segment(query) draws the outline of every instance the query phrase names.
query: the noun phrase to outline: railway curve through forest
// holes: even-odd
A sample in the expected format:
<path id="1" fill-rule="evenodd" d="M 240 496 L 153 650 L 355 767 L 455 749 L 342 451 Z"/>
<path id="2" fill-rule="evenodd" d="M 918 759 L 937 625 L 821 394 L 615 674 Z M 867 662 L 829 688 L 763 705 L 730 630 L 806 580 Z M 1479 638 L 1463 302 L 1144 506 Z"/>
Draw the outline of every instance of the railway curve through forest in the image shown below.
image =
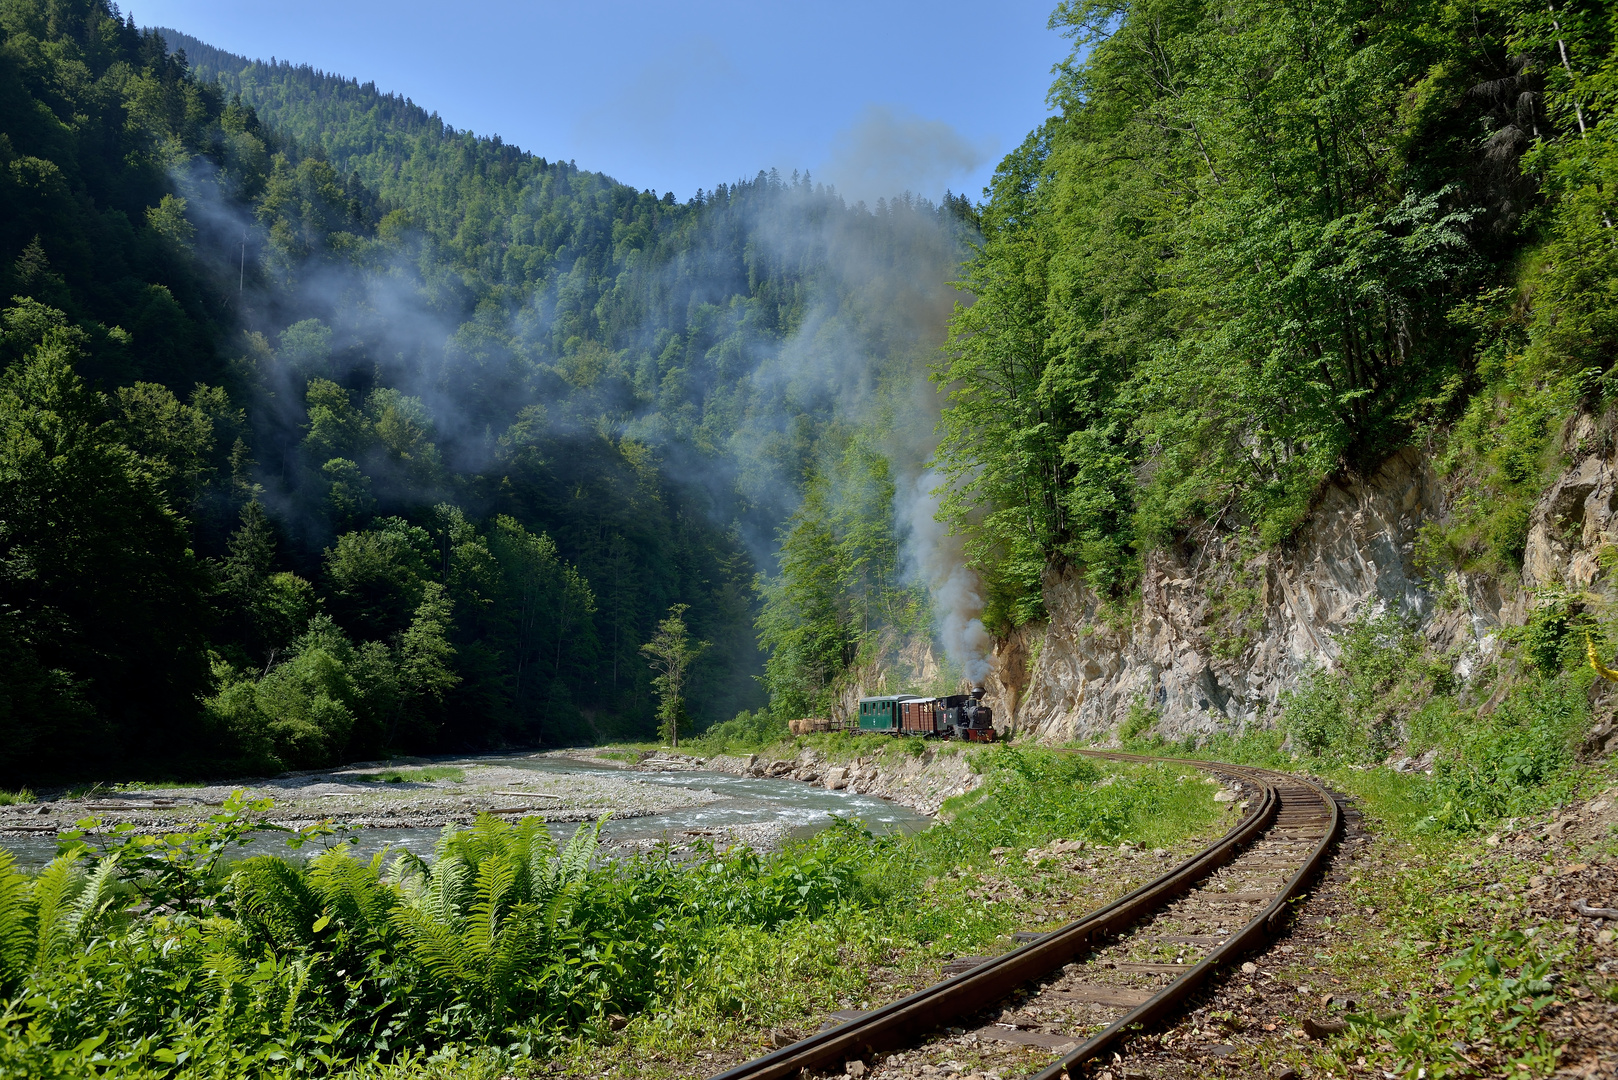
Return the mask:
<path id="1" fill-rule="evenodd" d="M 934 1032 L 1026 992 L 1029 1004 L 1058 1006 L 1085 1032 L 1055 1035 L 993 1025 L 978 1029 L 981 1038 L 1047 1048 L 1053 1060 L 1031 1080 L 1054 1080 L 1083 1074 L 1083 1066 L 1113 1051 L 1130 1032 L 1156 1023 L 1175 1012 L 1208 978 L 1274 937 L 1285 923 L 1289 909 L 1324 865 L 1342 829 L 1343 812 L 1334 795 L 1310 779 L 1250 766 L 1102 751 L 1063 751 L 1123 763 L 1167 762 L 1202 770 L 1238 785 L 1246 801 L 1245 813 L 1227 833 L 1165 873 L 1067 925 L 1046 933 L 1017 935 L 1027 943 L 873 1011 L 833 1014 L 840 1023 L 720 1074 L 713 1080 L 773 1080 L 842 1070 L 844 1063 L 915 1045 Z M 1183 955 L 1175 963 L 1139 962 L 1129 957 L 1143 942 L 1175 945 Z"/>

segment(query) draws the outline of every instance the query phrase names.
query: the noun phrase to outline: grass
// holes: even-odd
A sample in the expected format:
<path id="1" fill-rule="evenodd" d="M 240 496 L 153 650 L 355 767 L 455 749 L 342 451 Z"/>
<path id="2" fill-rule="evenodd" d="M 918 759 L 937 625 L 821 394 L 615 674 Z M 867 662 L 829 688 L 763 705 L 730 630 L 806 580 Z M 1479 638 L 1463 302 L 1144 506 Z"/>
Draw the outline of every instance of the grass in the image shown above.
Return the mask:
<path id="1" fill-rule="evenodd" d="M 1161 872 L 1166 861 L 1118 849 L 1122 841 L 1186 854 L 1224 830 L 1232 809 L 1212 801 L 1213 788 L 1192 771 L 1175 766 L 1096 763 L 1047 751 L 992 747 L 974 759 L 989 779 L 981 788 L 948 804 L 948 820 L 915 836 L 863 839 L 861 868 L 848 884 L 848 900 L 818 919 L 792 921 L 767 932 L 747 927 L 728 928 L 707 939 L 698 964 L 682 977 L 679 996 L 630 1019 L 624 1030 L 575 1043 L 545 1070 L 578 1077 L 641 1071 L 652 1060 L 659 1075 L 714 1072 L 738 1054 L 763 1053 L 771 1029 L 801 1036 L 817 1030 L 830 1010 L 875 1007 L 938 980 L 940 965 L 958 955 L 999 953 L 1013 947 L 1012 931 L 1055 928 Z M 1042 849 L 1055 839 L 1083 839 L 1094 872 L 1074 874 L 1070 856 L 1051 856 Z M 860 747 L 859 736 L 810 736 L 809 741 L 849 754 Z M 866 736 L 894 753 L 906 752 L 893 739 Z"/>
<path id="2" fill-rule="evenodd" d="M 465 769 L 455 766 L 426 766 L 384 770 L 370 773 L 345 775 L 345 779 L 365 782 L 394 784 L 405 783 L 426 783 L 443 780 L 459 783 L 465 781 Z"/>
<path id="3" fill-rule="evenodd" d="M 154 780 L 150 781 L 133 781 L 121 784 L 115 786 L 114 790 L 125 791 L 167 790 L 174 789 L 196 789 L 210 786 L 207 781 L 199 780 Z"/>
<path id="4" fill-rule="evenodd" d="M 36 802 L 36 795 L 26 787 L 15 791 L 0 790 L 0 806 L 27 804 Z"/>
<path id="5" fill-rule="evenodd" d="M 28 969 L 0 967 L 0 978 L 50 1016 L 0 1018 L 0 1077 L 34 1075 L 58 1057 L 62 1076 L 96 1058 L 101 1077 L 159 1075 L 169 1045 L 215 1066 L 239 1052 L 243 1075 L 277 1075 L 278 1047 L 297 1046 L 309 1065 L 342 1046 L 342 1075 L 523 1076 L 560 1072 L 593 1075 L 655 1061 L 654 1072 L 707 1070 L 704 1054 L 758 1045 L 770 1027 L 812 1032 L 830 1009 L 872 1006 L 937 979 L 941 962 L 963 953 L 1004 951 L 1014 929 L 1055 926 L 1161 871 L 1161 860 L 1118 848 L 1121 840 L 1192 850 L 1221 829 L 1228 811 L 1186 769 L 1163 765 L 1102 766 L 1052 753 L 997 746 L 975 759 L 987 782 L 946 821 L 916 836 L 874 836 L 846 822 L 770 856 L 734 849 L 691 864 L 658 856 L 573 870 L 577 884 L 548 901 L 536 891 L 555 873 L 516 842 L 519 827 L 490 818 L 459 842 L 465 867 L 453 896 L 328 852 L 305 865 L 262 858 L 224 865 L 217 858 L 271 808 L 268 800 L 234 804 L 192 835 L 154 844 L 119 833 L 121 881 L 104 884 L 85 860 L 49 871 L 67 884 L 38 890 L 12 879 L 0 922 L 44 926 L 28 905 L 90 897 L 99 945 L 39 953 Z M 1041 857 L 1039 849 L 1055 838 L 1082 838 L 1101 872 L 1075 877 L 1064 856 Z M 360 998 L 390 1033 L 382 1043 L 337 1017 L 342 1002 Z M 121 985 L 144 979 L 140 1008 L 125 1010 Z M 478 957 L 507 947 L 526 951 L 503 968 Z M 445 905 L 465 907 L 439 926 Z M 483 938 L 475 916 L 491 911 Z M 500 1013 L 508 997 L 525 1011 Z M 421 871 L 406 859 L 404 878 Z"/>

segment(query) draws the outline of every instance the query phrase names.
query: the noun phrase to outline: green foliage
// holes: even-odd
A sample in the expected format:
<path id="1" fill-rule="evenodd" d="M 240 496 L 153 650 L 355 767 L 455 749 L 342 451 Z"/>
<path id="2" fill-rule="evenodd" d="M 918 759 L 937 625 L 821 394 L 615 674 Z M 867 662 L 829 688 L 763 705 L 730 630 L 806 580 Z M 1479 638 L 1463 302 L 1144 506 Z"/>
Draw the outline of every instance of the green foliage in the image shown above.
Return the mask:
<path id="1" fill-rule="evenodd" d="M 1118 736 L 1122 744 L 1128 747 L 1144 745 L 1159 745 L 1162 738 L 1151 731 L 1161 718 L 1156 711 L 1148 707 L 1143 696 L 1138 696 L 1131 701 L 1129 711 L 1119 731 Z"/>
<path id="2" fill-rule="evenodd" d="M 671 745 L 678 746 L 679 732 L 688 726 L 684 689 L 691 665 L 709 646 L 709 642 L 692 642 L 684 617 L 689 605 L 675 604 L 659 624 L 656 635 L 640 649 L 654 672 L 653 685 L 659 699 L 658 715 L 660 735 Z"/>
<path id="3" fill-rule="evenodd" d="M 1307 673 L 1296 690 L 1283 693 L 1281 701 L 1284 728 L 1301 749 L 1314 755 L 1358 762 L 1376 762 L 1402 740 L 1407 717 L 1432 688 L 1433 673 L 1426 669 L 1421 642 L 1411 621 L 1392 612 L 1357 619 L 1337 643 L 1340 651 L 1333 668 Z"/>
<path id="4" fill-rule="evenodd" d="M 1378 795 L 1419 830 L 1470 831 L 1507 816 L 1525 814 L 1559 799 L 1572 781 L 1573 750 L 1589 725 L 1588 686 L 1592 675 L 1580 666 L 1565 672 L 1562 665 L 1583 647 L 1583 634 L 1570 632 L 1566 593 L 1546 596 L 1541 618 L 1523 631 L 1520 649 L 1533 666 L 1518 679 L 1494 673 L 1503 682 L 1483 705 L 1474 686 L 1463 700 L 1450 677 L 1447 659 L 1431 655 L 1409 623 L 1393 614 L 1358 619 L 1343 637 L 1335 667 L 1310 673 L 1293 693 L 1283 694 L 1281 726 L 1295 755 L 1305 755 L 1319 767 L 1361 767 L 1381 761 L 1394 746 L 1403 746 L 1407 755 L 1434 752 L 1431 778 L 1414 776 Z M 1249 745 L 1254 760 L 1287 761 L 1276 749 Z M 1228 744 L 1203 748 L 1214 755 L 1240 750 Z"/>
<path id="5" fill-rule="evenodd" d="M 738 750 L 755 751 L 787 738 L 789 730 L 785 721 L 778 718 L 765 707 L 753 712 L 740 712 L 732 719 L 709 726 L 698 735 L 695 741 L 706 752 L 723 753 Z"/>
<path id="6" fill-rule="evenodd" d="M 29 788 L 22 788 L 14 791 L 0 791 L 0 805 L 19 805 L 33 803 L 37 797 Z"/>
<path id="7" fill-rule="evenodd" d="M 673 998 L 716 936 L 735 927 L 769 928 L 824 915 L 850 895 L 871 838 L 845 824 L 797 851 L 765 857 L 741 848 L 690 867 L 660 853 L 617 864 L 594 864 L 601 821 L 580 827 L 560 850 L 537 817 L 511 824 L 486 814 L 470 829 L 446 828 L 430 865 L 412 856 L 358 862 L 337 846 L 301 864 L 269 856 L 220 861 L 263 826 L 270 804 L 234 798 L 211 820 L 192 830 L 153 838 L 118 827 L 103 842 L 107 852 L 91 866 L 84 838 L 31 880 L 0 857 L 0 983 L 16 997 L 0 1021 L 0 1075 L 56 1076 L 95 1066 L 97 1076 L 334 1073 L 365 1064 L 409 1064 L 415 1054 L 489 1046 L 519 1057 L 572 1037 L 581 1025 Z M 318 827 L 292 838 L 300 843 L 321 838 Z"/>
<path id="8" fill-rule="evenodd" d="M 914 633 L 926 626 L 927 607 L 918 587 L 902 567 L 895 504 L 898 493 L 889 462 L 861 437 L 850 440 L 839 458 L 815 470 L 807 483 L 802 502 L 779 536 L 779 575 L 759 578 L 756 587 L 763 601 L 757 622 L 760 643 L 769 655 L 764 670 L 773 713 L 783 717 L 826 715 L 847 670 L 860 659 L 869 659 L 893 633 Z"/>
<path id="9" fill-rule="evenodd" d="M 426 110 L 339 77 L 236 58 L 186 39 L 187 61 L 100 0 L 16 0 L 0 13 L 0 198 L 11 212 L 0 226 L 1 366 L 12 372 L 54 333 L 77 350 L 65 362 L 89 395 L 75 417 L 146 479 L 135 508 L 123 484 L 61 486 L 62 511 L 123 522 L 132 557 L 154 544 L 148 510 L 166 519 L 162 571 L 136 575 L 89 544 L 74 550 L 85 580 L 127 582 L 142 611 L 113 610 L 118 588 L 66 609 L 7 584 L 0 647 L 7 745 L 38 770 L 98 769 L 74 748 L 105 748 L 108 768 L 138 768 L 142 755 L 184 773 L 473 746 L 644 734 L 655 719 L 651 676 L 635 654 L 674 601 L 689 603 L 692 633 L 716 644 L 693 670 L 687 704 L 697 728 L 760 705 L 754 558 L 790 513 L 808 476 L 843 456 L 873 397 L 900 404 L 884 422 L 913 428 L 908 390 L 938 339 L 940 292 L 972 226 L 964 199 L 940 207 L 911 197 L 852 207 L 805 176 L 767 173 L 678 202 L 448 127 Z M 894 577 L 891 516 L 860 524 L 875 555 L 858 580 Z M 116 671 L 91 671 L 41 638 L 53 626 L 67 643 Z M 304 641 L 318 616 L 329 616 L 348 646 Z M 45 564 L 40 594 L 69 587 L 74 568 Z M 853 394 L 842 379 L 851 362 L 863 369 Z"/>
<path id="10" fill-rule="evenodd" d="M 1429 797 L 1437 809 L 1421 823 L 1424 828 L 1467 831 L 1502 817 L 1530 812 L 1552 802 L 1571 782 L 1570 770 L 1577 741 L 1589 727 L 1588 678 L 1582 675 L 1530 681 L 1514 689 L 1491 713 L 1460 726 L 1451 739 L 1452 752 L 1435 763 L 1433 791 Z"/>
<path id="11" fill-rule="evenodd" d="M 977 758 L 977 765 L 991 780 L 982 787 L 953 801 L 945 808 L 955 819 L 950 831 L 924 834 L 924 841 L 955 860 L 980 854 L 992 847 L 1026 848 L 1054 836 L 1114 844 L 1126 837 L 1149 841 L 1194 825 L 1207 813 L 1207 791 L 1186 782 L 1190 774 L 1176 767 L 1164 766 L 1111 770 L 1104 776 L 1096 764 L 1081 756 L 998 745 Z"/>
<path id="12" fill-rule="evenodd" d="M 1464 1051 L 1471 1044 L 1488 1043 L 1497 1055 L 1529 1074 L 1553 1070 L 1560 1049 L 1535 1018 L 1554 1001 L 1553 977 L 1556 966 L 1566 958 L 1566 949 L 1548 935 L 1506 930 L 1472 941 L 1443 963 L 1442 971 L 1451 984 L 1451 992 L 1419 1009 L 1385 1014 L 1350 1014 L 1346 1044 L 1336 1051 L 1340 1060 L 1347 1062 L 1377 1046 L 1392 1047 L 1399 1075 L 1424 1075 L 1441 1078 L 1476 1075 L 1476 1064 Z"/>
<path id="13" fill-rule="evenodd" d="M 1555 456 L 1554 433 L 1611 359 L 1612 198 L 1614 30 L 1608 12 L 1587 3 L 1556 10 L 1509 3 L 1466 14 L 1436 5 L 1414 8 L 1069 4 L 1051 18 L 1076 44 L 1050 95 L 1059 112 L 1002 162 L 981 215 L 984 238 L 962 280 L 976 301 L 956 310 L 948 357 L 934 377 L 951 392 L 939 455 L 953 486 L 946 508 L 989 586 L 988 620 L 1002 631 L 1040 615 L 1042 576 L 1051 563 L 1077 566 L 1104 597 L 1127 598 L 1144 552 L 1201 523 L 1252 529 L 1265 545 L 1284 541 L 1304 519 L 1323 483 L 1346 471 L 1370 472 L 1398 447 L 1423 438 L 1441 443 L 1457 496 L 1454 521 L 1426 538 L 1428 565 L 1509 573 L 1520 566 L 1530 511 Z M 1518 88 L 1483 96 L 1477 86 Z"/>
<path id="14" fill-rule="evenodd" d="M 204 571 L 188 544 L 185 521 L 171 506 L 158 479 L 166 470 L 165 446 L 153 445 L 145 456 L 119 440 L 117 426 L 106 419 L 111 404 L 73 371 L 90 337 L 73 327 L 46 325 L 39 340 L 22 340 L 9 328 L 5 340 L 21 352 L 0 379 L 0 625 L 0 775 L 38 777 L 109 763 L 143 743 L 140 752 L 191 760 L 198 732 L 194 697 L 206 688 L 207 666 L 202 649 Z"/>

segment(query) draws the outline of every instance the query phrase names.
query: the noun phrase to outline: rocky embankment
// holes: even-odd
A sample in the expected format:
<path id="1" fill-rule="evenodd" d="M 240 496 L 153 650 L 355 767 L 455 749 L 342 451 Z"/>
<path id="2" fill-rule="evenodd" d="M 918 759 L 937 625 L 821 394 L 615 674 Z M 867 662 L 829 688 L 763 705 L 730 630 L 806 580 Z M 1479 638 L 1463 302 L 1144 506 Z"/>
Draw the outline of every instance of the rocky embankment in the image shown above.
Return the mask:
<path id="1" fill-rule="evenodd" d="M 1464 489 L 1451 490 L 1423 454 L 1411 448 L 1393 456 L 1372 476 L 1342 479 L 1326 488 L 1299 534 L 1283 546 L 1263 545 L 1250 531 L 1222 520 L 1197 529 L 1176 545 L 1147 555 L 1139 602 L 1121 610 L 1104 603 L 1075 571 L 1051 571 L 1043 584 L 1049 623 L 1025 627 L 998 645 L 988 686 L 999 725 L 1050 742 L 1110 737 L 1138 705 L 1156 714 L 1156 731 L 1170 740 L 1273 724 L 1279 697 L 1311 669 L 1334 664 L 1342 634 L 1355 620 L 1390 610 L 1413 616 L 1434 649 L 1448 655 L 1462 684 L 1499 655 L 1501 627 L 1523 622 L 1536 590 L 1551 585 L 1587 590 L 1598 577 L 1600 557 L 1618 535 L 1618 458 L 1586 417 L 1568 429 L 1561 448 L 1570 464 L 1531 512 L 1520 588 L 1504 589 L 1487 574 L 1453 571 L 1437 580 L 1416 562 L 1418 534 L 1426 524 L 1447 520 L 1451 501 L 1467 496 Z M 1596 736 L 1618 743 L 1618 724 L 1608 724 Z"/>
<path id="2" fill-rule="evenodd" d="M 785 779 L 887 799 L 929 815 L 936 814 L 946 800 L 979 787 L 984 778 L 973 772 L 959 744 L 930 745 L 919 755 L 891 752 L 848 760 L 833 760 L 814 748 L 804 747 L 791 757 L 717 755 L 705 758 L 665 751 L 647 754 L 627 767 L 647 771 L 682 771 L 702 769 L 739 776 Z M 599 760 L 591 751 L 584 752 L 590 760 Z"/>

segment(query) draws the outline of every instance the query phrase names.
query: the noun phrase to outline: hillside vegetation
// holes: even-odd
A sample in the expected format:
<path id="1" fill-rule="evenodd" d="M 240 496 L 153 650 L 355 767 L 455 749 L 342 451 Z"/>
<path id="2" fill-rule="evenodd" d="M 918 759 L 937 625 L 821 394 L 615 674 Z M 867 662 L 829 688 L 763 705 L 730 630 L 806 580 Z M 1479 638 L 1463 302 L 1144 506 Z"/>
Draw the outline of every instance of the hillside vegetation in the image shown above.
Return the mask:
<path id="1" fill-rule="evenodd" d="M 984 239 L 965 277 L 978 302 L 955 315 L 952 360 L 937 373 L 952 394 L 941 457 L 954 481 L 951 509 L 993 591 L 987 620 L 1002 630 L 1041 616 L 1040 575 L 1052 561 L 1078 566 L 1101 593 L 1125 599 L 1137 584 L 1142 553 L 1200 522 L 1252 528 L 1265 544 L 1282 544 L 1303 521 L 1326 478 L 1372 468 L 1399 446 L 1428 446 L 1448 472 L 1467 472 L 1471 520 L 1455 556 L 1510 574 L 1521 560 L 1529 505 L 1558 463 L 1550 438 L 1576 409 L 1604 410 L 1614 347 L 1615 172 L 1618 162 L 1613 11 L 1605 5 L 1536 6 L 1524 3 L 1124 4 L 1067 2 L 1052 19 L 1076 44 L 1051 91 L 1059 112 L 1003 162 L 982 215 Z"/>
<path id="2" fill-rule="evenodd" d="M 131 771 L 262 771 L 407 752 L 574 741 L 652 732 L 650 673 L 637 650 L 676 603 L 708 649 L 690 678 L 690 718 L 698 727 L 762 704 L 755 581 L 802 486 L 852 470 L 861 483 L 891 484 L 893 464 L 858 448 L 871 414 L 906 402 L 941 338 L 948 279 L 973 228 L 965 200 L 941 207 L 910 197 L 851 207 L 806 176 L 761 173 L 681 203 L 447 127 L 409 104 L 307 69 L 255 64 L 195 45 L 199 69 L 99 0 L 9 1 L 0 10 L 3 352 L 0 560 L 0 774 L 17 782 Z M 924 401 L 887 425 L 925 433 L 933 421 Z M 875 528 L 892 533 L 891 508 L 879 504 Z"/>

